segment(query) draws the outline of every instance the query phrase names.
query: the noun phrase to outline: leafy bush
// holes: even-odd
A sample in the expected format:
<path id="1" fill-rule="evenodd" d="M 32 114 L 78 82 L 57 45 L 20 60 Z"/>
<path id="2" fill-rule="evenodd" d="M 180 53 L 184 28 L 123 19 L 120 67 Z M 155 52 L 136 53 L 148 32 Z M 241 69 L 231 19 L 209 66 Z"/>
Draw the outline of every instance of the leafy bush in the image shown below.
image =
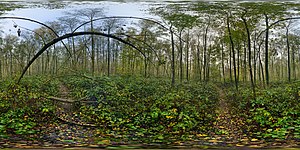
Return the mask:
<path id="1" fill-rule="evenodd" d="M 31 134 L 36 133 L 34 129 L 39 123 L 45 121 L 49 120 L 55 116 L 54 111 L 55 109 L 51 103 L 43 97 L 46 97 L 46 91 L 51 92 L 55 88 L 51 87 L 46 87 L 50 85 L 46 85 L 42 78 L 25 78 L 21 84 L 11 83 L 5 85 L 0 93 L 0 109 L 1 107 L 0 116 L 0 136 L 4 136 L 8 134 Z"/>
<path id="2" fill-rule="evenodd" d="M 291 84 L 287 84 L 283 86 L 276 87 L 272 87 L 266 90 L 259 90 L 256 94 L 256 98 L 253 98 L 253 93 L 249 92 L 251 90 L 242 90 L 242 94 L 241 101 L 238 103 L 240 110 L 244 110 L 244 112 L 239 112 L 242 114 L 246 114 L 247 118 L 247 122 L 251 132 L 254 132 L 257 137 L 266 138 L 278 138 L 282 139 L 291 138 L 299 138 L 300 113 L 299 98 L 299 83 L 295 83 Z"/>
<path id="3" fill-rule="evenodd" d="M 106 78 L 84 79 L 75 77 L 64 80 L 68 86 L 72 88 L 72 93 L 81 93 L 72 95 L 91 98 L 95 98 L 99 101 L 97 107 L 87 106 L 81 107 L 81 117 L 85 118 L 88 122 L 94 122 L 102 126 L 107 129 L 114 130 L 125 131 L 146 136 L 155 135 L 159 132 L 162 134 L 181 134 L 185 132 L 194 131 L 199 132 L 204 130 L 210 128 L 215 118 L 215 108 L 218 98 L 218 94 L 212 85 L 207 85 L 199 83 L 191 84 L 179 84 L 173 87 L 170 85 L 169 80 L 159 79 L 131 78 L 116 77 Z"/>
<path id="4" fill-rule="evenodd" d="M 58 84 L 59 86 L 59 81 L 58 79 L 45 76 L 29 76 L 31 77 L 26 77 L 22 80 L 21 85 L 22 85 L 27 88 L 31 90 L 31 92 L 33 92 L 39 94 L 50 95 L 55 95 L 59 93 Z"/>
<path id="5" fill-rule="evenodd" d="M 0 118 L 0 133 L 8 133 L 13 134 L 11 133 L 20 134 L 32 134 L 36 132 L 33 128 L 37 125 L 36 124 L 33 119 L 28 116 L 28 112 L 25 112 L 27 111 L 23 109 L 19 109 L 17 110 L 11 110 L 6 113 L 2 116 Z"/>

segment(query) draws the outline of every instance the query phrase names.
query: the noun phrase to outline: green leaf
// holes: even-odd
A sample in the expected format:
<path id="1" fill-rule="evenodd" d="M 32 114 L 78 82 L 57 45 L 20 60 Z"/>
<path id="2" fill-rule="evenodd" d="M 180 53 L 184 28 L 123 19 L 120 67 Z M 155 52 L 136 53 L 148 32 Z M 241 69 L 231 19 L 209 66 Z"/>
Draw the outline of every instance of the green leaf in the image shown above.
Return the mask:
<path id="1" fill-rule="evenodd" d="M 162 140 L 164 139 L 164 136 L 162 134 L 158 136 L 157 139 Z"/>

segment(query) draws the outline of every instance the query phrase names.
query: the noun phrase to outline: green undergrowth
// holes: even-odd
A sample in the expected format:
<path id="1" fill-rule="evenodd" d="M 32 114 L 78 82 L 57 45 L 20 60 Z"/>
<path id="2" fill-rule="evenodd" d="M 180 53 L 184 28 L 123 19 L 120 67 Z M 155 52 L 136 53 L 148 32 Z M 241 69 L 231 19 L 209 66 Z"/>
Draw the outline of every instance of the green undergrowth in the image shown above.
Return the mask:
<path id="1" fill-rule="evenodd" d="M 275 83 L 271 84 L 268 88 L 260 88 L 256 90 L 256 98 L 250 88 L 241 88 L 239 92 L 229 92 L 228 96 L 232 103 L 236 109 L 236 114 L 246 118 L 246 129 L 250 135 L 257 138 L 266 139 L 291 139 L 300 140 L 300 107 L 299 103 L 300 91 L 300 82 L 294 82 L 292 83 Z"/>
<path id="2" fill-rule="evenodd" d="M 57 119 L 55 114 L 56 109 L 50 101 L 44 98 L 50 96 L 58 96 L 60 92 L 60 85 L 65 85 L 72 99 L 80 99 L 90 101 L 90 103 L 81 106 L 75 113 L 73 117 L 78 118 L 82 121 L 98 125 L 97 136 L 107 136 L 125 138 L 130 141 L 149 142 L 165 142 L 173 139 L 192 140 L 190 135 L 214 132 L 214 124 L 217 118 L 216 110 L 218 106 L 218 100 L 226 98 L 230 104 L 225 106 L 230 106 L 231 111 L 235 116 L 239 116 L 245 123 L 242 129 L 249 137 L 267 140 L 279 139 L 300 140 L 300 107 L 299 103 L 300 91 L 300 82 L 286 83 L 275 83 L 266 88 L 257 88 L 255 98 L 249 85 L 240 85 L 238 93 L 232 84 L 192 82 L 186 83 L 178 83 L 172 86 L 169 79 L 159 78 L 150 78 L 123 76 L 113 77 L 95 77 L 83 75 L 72 76 L 68 76 L 57 78 L 53 78 L 42 76 L 25 77 L 20 84 L 16 84 L 13 80 L 1 80 L 0 85 L 0 138 L 6 138 L 13 134 L 18 135 L 26 136 L 39 133 L 38 127 L 44 124 L 50 124 Z M 220 91 L 225 94 L 220 96 Z M 104 142 L 100 137 L 99 142 Z"/>
<path id="3" fill-rule="evenodd" d="M 54 114 L 55 109 L 51 102 L 44 98 L 50 93 L 57 91 L 57 87 L 54 81 L 49 82 L 51 78 L 35 76 L 23 79 L 20 84 L 16 84 L 14 80 L 9 80 L 1 81 L 0 84 L 1 89 L 0 94 L 0 138 L 6 138 L 10 135 L 14 134 L 19 135 L 29 135 L 37 133 L 36 127 L 41 123 L 53 120 Z"/>
<path id="4" fill-rule="evenodd" d="M 119 134 L 130 134 L 137 137 L 153 137 L 161 140 L 171 135 L 181 135 L 193 132 L 205 132 L 211 129 L 213 123 L 216 115 L 215 110 L 218 98 L 218 94 L 212 85 L 201 83 L 177 84 L 171 87 L 170 80 L 153 78 L 129 77 L 116 77 L 82 78 L 74 76 L 64 79 L 64 83 L 71 89 L 72 96 L 79 99 L 85 97 L 90 100 L 97 100 L 96 105 L 82 106 L 80 114 L 81 117 L 102 127 L 103 132 L 107 132 Z"/>

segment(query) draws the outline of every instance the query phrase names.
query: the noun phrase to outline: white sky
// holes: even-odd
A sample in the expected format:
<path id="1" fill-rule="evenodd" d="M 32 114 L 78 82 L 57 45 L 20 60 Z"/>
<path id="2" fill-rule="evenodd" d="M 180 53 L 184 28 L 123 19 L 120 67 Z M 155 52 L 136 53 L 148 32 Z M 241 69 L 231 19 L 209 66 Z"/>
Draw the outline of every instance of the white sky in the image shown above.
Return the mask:
<path id="1" fill-rule="evenodd" d="M 47 9 L 40 7 L 39 9 L 36 5 L 34 8 L 27 7 L 29 8 L 23 8 L 15 10 L 11 12 L 7 12 L 4 16 L 13 16 L 24 17 L 36 20 L 44 23 L 48 21 L 53 21 L 60 17 L 65 16 L 64 12 L 68 11 L 72 11 L 85 8 L 105 8 L 106 16 L 129 16 L 142 17 L 159 18 L 147 14 L 144 10 L 148 8 L 149 4 L 166 3 L 165 0 L 115 0 L 105 1 L 101 0 L 87 1 L 77 1 L 55 0 L 58 2 L 66 3 L 69 5 L 63 9 Z M 14 22 L 22 27 L 24 27 L 32 30 L 39 27 L 39 25 L 27 21 L 6 19 L 7 20 L 0 20 L 0 26 L 2 26 L 1 30 L 3 30 L 5 34 L 10 34 L 8 33 L 16 34 L 17 29 L 13 27 Z M 33 5 L 47 4 L 49 0 L 0 0 L 0 4 L 2 2 L 14 1 L 14 2 L 18 1 L 23 4 L 29 5 Z M 168 0 L 170 2 L 181 1 L 183 0 Z M 200 1 L 198 0 L 187 0 L 191 2 L 194 1 Z M 201 0 L 204 1 L 213 1 L 211 0 Z M 228 0 L 221 0 L 226 1 Z M 122 1 L 124 2 L 117 2 Z M 247 0 L 250 1 L 252 0 Z"/>
<path id="2" fill-rule="evenodd" d="M 66 8 L 62 9 L 58 9 L 32 8 L 25 8 L 17 9 L 11 12 L 7 12 L 4 16 L 11 16 L 24 17 L 39 21 L 44 23 L 48 21 L 52 21 L 56 20 L 60 17 L 66 16 L 64 12 L 77 10 L 85 8 L 104 8 L 105 14 L 107 16 L 124 16 L 147 17 L 154 17 L 143 11 L 148 8 L 149 2 L 130 2 L 122 3 L 118 2 L 102 1 L 97 2 L 81 2 L 83 3 L 75 2 L 70 2 Z M 7 34 L 12 33 L 16 33 L 17 29 L 13 28 L 14 22 L 18 25 L 32 30 L 40 26 L 37 24 L 26 21 L 18 20 L 4 19 L 6 20 L 1 20 L 0 26 L 2 26 L 2 30 Z M 41 1 L 39 0 L 29 0 L 32 1 Z"/>

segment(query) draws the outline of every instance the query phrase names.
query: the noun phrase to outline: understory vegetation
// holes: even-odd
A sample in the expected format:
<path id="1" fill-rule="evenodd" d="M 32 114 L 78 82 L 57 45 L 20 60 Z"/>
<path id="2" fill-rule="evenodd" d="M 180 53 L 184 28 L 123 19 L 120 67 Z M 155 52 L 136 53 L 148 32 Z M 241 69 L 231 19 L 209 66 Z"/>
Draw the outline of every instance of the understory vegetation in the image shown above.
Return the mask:
<path id="1" fill-rule="evenodd" d="M 141 143 L 169 145 L 244 146 L 272 147 L 285 144 L 291 147 L 300 146 L 300 107 L 299 103 L 300 91 L 300 32 L 299 28 L 300 10 L 300 2 L 264 1 L 214 1 L 166 1 L 160 4 L 155 2 L 133 2 L 125 7 L 131 6 L 144 8 L 142 17 L 107 14 L 105 6 L 110 7 L 118 3 L 123 6 L 123 2 L 95 1 L 86 3 L 66 1 L 43 2 L 40 6 L 35 3 L 0 2 L 0 18 L 12 23 L 12 27 L 0 28 L 0 148 L 24 148 L 24 142 L 27 148 L 43 148 L 47 146 L 60 147 L 71 147 L 91 145 L 121 145 Z M 28 17 L 6 16 L 17 11 L 26 11 L 30 9 L 48 12 L 57 11 L 62 15 L 49 22 L 42 22 Z M 24 22 L 39 24 L 39 27 L 29 28 Z M 22 141 L 12 145 L 13 141 Z M 69 12 L 61 12 L 64 8 Z"/>
<path id="2" fill-rule="evenodd" d="M 97 102 L 96 103 L 85 105 L 81 105 L 74 115 L 74 117 L 79 117 L 86 121 L 96 124 L 99 134 L 107 135 L 111 134 L 115 135 L 126 136 L 133 139 L 138 138 L 150 139 L 150 141 L 155 142 L 163 141 L 174 138 L 179 138 L 182 140 L 193 140 L 190 138 L 183 138 L 188 136 L 186 135 L 195 136 L 201 134 L 209 134 L 218 132 L 214 126 L 217 117 L 216 110 L 219 104 L 219 99 L 227 99 L 231 105 L 230 109 L 238 116 L 244 120 L 244 129 L 249 138 L 268 139 L 266 140 L 279 139 L 300 139 L 300 110 L 299 105 L 295 105 L 299 101 L 300 82 L 288 83 L 279 83 L 285 87 L 271 86 L 266 90 L 262 88 L 256 94 L 255 98 L 251 92 L 251 88 L 241 88 L 237 93 L 234 89 L 234 86 L 226 84 L 218 83 L 194 82 L 178 84 L 172 87 L 169 81 L 163 78 L 150 78 L 123 76 L 124 77 L 100 77 L 78 76 L 71 76 L 60 78 L 54 78 L 37 76 L 25 78 L 20 85 L 5 81 L 1 82 L 0 105 L 1 114 L 0 123 L 0 134 L 1 138 L 7 138 L 12 135 L 17 135 L 31 138 L 41 133 L 40 126 L 57 122 L 57 117 L 55 113 L 57 109 L 47 97 L 59 95 L 59 86 L 63 83 L 69 90 L 69 96 L 73 99 L 84 99 Z M 220 92 L 224 92 L 225 97 L 220 97 Z"/>
<path id="3" fill-rule="evenodd" d="M 11 135 L 16 134 L 25 136 L 38 133 L 37 127 L 50 122 L 55 118 L 54 112 L 55 108 L 50 101 L 46 99 L 47 95 L 50 93 L 57 93 L 57 87 L 54 82 L 45 81 L 42 77 L 38 77 L 34 77 L 26 78 L 22 84 L 17 84 L 12 80 L 5 80 L 0 83 L 1 90 L 0 95 L 0 138 L 6 138 Z"/>
<path id="4" fill-rule="evenodd" d="M 250 89 L 242 89 L 238 95 L 233 91 L 230 95 L 233 105 L 235 105 L 237 109 L 236 113 L 246 118 L 247 129 L 251 131 L 251 135 L 258 138 L 271 139 L 277 139 L 275 138 L 284 139 L 293 138 L 300 139 L 300 106 L 298 105 L 300 94 L 300 81 L 290 83 L 276 83 L 272 84 L 270 88 L 266 89 L 261 88 L 257 91 L 255 99 L 252 92 L 251 94 Z"/>

